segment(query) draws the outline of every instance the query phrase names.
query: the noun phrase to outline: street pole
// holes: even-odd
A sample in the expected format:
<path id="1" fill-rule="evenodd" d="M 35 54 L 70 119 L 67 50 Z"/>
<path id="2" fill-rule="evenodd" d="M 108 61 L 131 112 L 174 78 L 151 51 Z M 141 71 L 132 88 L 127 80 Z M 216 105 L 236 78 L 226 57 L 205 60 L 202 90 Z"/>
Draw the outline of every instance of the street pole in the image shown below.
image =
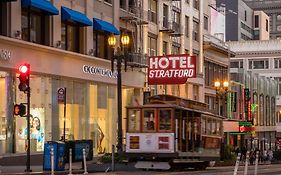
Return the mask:
<path id="1" fill-rule="evenodd" d="M 63 140 L 65 143 L 65 137 L 66 133 L 65 135 L 66 129 L 66 88 L 64 88 L 64 123 L 63 136 Z"/>
<path id="2" fill-rule="evenodd" d="M 117 92 L 118 114 L 118 142 L 117 147 L 118 153 L 121 153 L 122 151 L 122 89 L 121 68 L 122 64 L 121 66 L 122 61 L 121 56 L 118 55 L 116 58 L 117 58 L 117 88 Z"/>
<path id="3" fill-rule="evenodd" d="M 27 94 L 27 153 L 26 168 L 26 172 L 31 172 L 30 165 L 30 87 L 28 87 Z"/>

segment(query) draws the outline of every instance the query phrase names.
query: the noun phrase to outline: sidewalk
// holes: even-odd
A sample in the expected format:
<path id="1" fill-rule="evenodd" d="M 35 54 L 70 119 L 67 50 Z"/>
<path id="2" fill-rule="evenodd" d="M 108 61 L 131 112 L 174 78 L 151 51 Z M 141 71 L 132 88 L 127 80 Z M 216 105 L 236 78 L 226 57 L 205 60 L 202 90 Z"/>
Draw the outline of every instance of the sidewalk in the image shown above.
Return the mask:
<path id="1" fill-rule="evenodd" d="M 43 171 L 43 166 L 41 165 L 31 165 L 30 169 L 33 171 L 29 173 L 25 172 L 26 166 L 0 166 L 0 169 L 1 173 L 0 174 L 26 174 L 50 174 L 50 171 Z M 99 164 L 94 161 L 88 161 L 87 164 L 87 172 L 92 173 L 99 172 L 103 173 L 110 172 L 111 170 L 111 163 Z M 123 170 L 130 171 L 138 171 L 138 170 L 134 168 L 134 164 L 123 164 L 117 163 L 119 164 L 115 164 L 115 171 L 125 171 Z M 77 163 L 73 163 L 72 172 L 74 174 L 83 174 L 84 170 L 83 168 L 82 170 L 82 166 L 81 162 L 75 162 Z M 69 173 L 68 164 L 66 164 L 65 169 L 65 171 L 56 171 L 55 174 L 67 174 Z"/>

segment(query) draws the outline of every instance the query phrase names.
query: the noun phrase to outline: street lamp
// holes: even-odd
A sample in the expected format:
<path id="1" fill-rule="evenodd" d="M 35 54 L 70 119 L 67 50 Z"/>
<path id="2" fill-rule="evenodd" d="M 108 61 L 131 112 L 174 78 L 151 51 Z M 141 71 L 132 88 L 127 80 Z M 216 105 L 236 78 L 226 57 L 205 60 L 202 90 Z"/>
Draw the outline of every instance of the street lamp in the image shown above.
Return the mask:
<path id="1" fill-rule="evenodd" d="M 127 62 L 125 50 L 128 45 L 129 45 L 130 41 L 130 40 L 129 36 L 125 33 L 121 36 L 121 43 L 123 47 L 123 51 L 121 54 L 121 49 L 122 48 L 118 47 L 116 56 L 114 53 L 114 47 L 116 46 L 117 40 L 115 36 L 113 35 L 111 35 L 108 39 L 108 45 L 112 47 L 113 51 L 113 55 L 111 60 L 111 64 L 112 72 L 114 69 L 114 63 L 115 59 L 117 63 L 116 68 L 117 66 L 117 101 L 118 109 L 117 107 L 118 113 L 118 138 L 117 147 L 118 153 L 121 153 L 122 151 L 122 82 L 121 73 L 122 63 L 124 60 L 125 66 L 125 70 L 126 72 Z"/>
<path id="2" fill-rule="evenodd" d="M 222 81 L 224 82 L 219 81 L 215 81 L 214 84 L 216 91 L 216 95 L 218 107 L 218 114 L 220 115 L 224 112 L 219 108 L 221 108 L 220 104 L 220 100 L 218 99 L 225 99 L 225 104 L 227 104 L 227 95 L 229 86 L 229 82 L 227 81 Z M 225 110 L 226 112 L 226 116 L 227 114 L 227 110 Z"/>

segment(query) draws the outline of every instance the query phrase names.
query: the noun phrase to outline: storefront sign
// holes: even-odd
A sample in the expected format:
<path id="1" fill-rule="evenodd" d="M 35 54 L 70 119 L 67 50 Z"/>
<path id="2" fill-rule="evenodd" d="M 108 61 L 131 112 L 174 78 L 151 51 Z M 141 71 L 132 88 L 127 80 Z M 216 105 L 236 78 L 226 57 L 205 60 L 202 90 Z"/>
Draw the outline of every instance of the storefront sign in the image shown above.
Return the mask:
<path id="1" fill-rule="evenodd" d="M 0 60 L 2 60 L 7 61 L 11 59 L 11 51 L 4 49 L 0 49 Z"/>
<path id="2" fill-rule="evenodd" d="M 112 72 L 110 69 L 106 69 L 104 68 L 91 66 L 85 65 L 83 65 L 83 72 L 85 73 L 98 75 L 102 76 L 106 76 L 112 78 L 117 78 L 117 71 Z"/>
<path id="3" fill-rule="evenodd" d="M 187 80 L 187 78 L 195 78 L 196 76 L 196 57 L 194 56 L 190 56 L 185 54 L 183 55 L 179 55 L 159 56 L 149 57 L 148 78 L 148 84 L 152 85 L 161 84 L 184 84 Z"/>

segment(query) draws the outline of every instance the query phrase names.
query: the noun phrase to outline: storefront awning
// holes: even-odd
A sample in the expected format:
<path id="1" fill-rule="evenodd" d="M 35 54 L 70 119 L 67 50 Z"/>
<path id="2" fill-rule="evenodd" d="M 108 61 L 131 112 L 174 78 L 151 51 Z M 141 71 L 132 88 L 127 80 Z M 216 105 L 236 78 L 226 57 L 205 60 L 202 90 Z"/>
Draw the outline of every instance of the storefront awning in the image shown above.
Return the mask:
<path id="1" fill-rule="evenodd" d="M 93 23 L 92 22 L 86 15 L 80 12 L 76 11 L 73 10 L 65 7 L 61 7 L 61 16 L 63 21 L 68 21 L 68 20 L 81 24 L 79 25 L 88 26 L 92 26 Z"/>
<path id="2" fill-rule="evenodd" d="M 46 14 L 51 15 L 58 15 L 59 13 L 58 9 L 52 4 L 49 1 L 45 0 L 21 0 L 22 6 L 27 7 L 29 6 L 32 7 L 39 9 L 42 11 L 46 12 Z"/>
<path id="3" fill-rule="evenodd" d="M 100 30 L 115 34 L 116 35 L 120 35 L 120 31 L 112 24 L 108 22 L 101 20 L 102 19 L 93 18 L 93 26 L 94 30 Z"/>

